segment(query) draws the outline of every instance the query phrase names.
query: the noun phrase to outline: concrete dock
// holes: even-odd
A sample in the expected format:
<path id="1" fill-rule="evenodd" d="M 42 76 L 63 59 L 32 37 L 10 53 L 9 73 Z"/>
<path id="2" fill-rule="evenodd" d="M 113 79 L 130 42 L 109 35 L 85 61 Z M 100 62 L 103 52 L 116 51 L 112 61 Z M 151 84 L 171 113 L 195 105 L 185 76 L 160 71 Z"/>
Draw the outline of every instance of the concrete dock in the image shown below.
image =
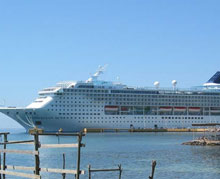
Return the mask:
<path id="1" fill-rule="evenodd" d="M 84 128 L 83 132 L 88 133 L 94 133 L 111 132 L 205 132 L 208 130 L 206 129 L 199 128 L 185 129 L 176 129 L 178 128 L 174 129 L 152 129 L 148 128 L 144 129 L 119 129 L 103 128 Z"/>

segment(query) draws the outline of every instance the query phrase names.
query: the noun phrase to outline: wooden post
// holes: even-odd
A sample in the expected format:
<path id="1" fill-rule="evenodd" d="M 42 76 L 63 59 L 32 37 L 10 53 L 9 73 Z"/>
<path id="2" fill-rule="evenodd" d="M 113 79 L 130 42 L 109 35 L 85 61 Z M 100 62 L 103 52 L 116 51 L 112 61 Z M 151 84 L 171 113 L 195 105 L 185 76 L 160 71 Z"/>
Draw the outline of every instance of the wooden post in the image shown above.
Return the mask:
<path id="1" fill-rule="evenodd" d="M 78 148 L 77 163 L 77 168 L 76 179 L 79 179 L 80 173 L 80 157 L 81 147 L 82 133 L 80 132 L 78 136 Z"/>
<path id="2" fill-rule="evenodd" d="M 91 179 L 91 173 L 90 168 L 91 170 L 91 165 L 88 165 L 88 169 L 89 179 Z"/>
<path id="3" fill-rule="evenodd" d="M 150 177 L 149 175 L 149 179 L 153 179 L 154 178 L 154 174 L 156 165 L 156 161 L 154 159 L 152 162 L 152 173 Z"/>
<path id="4" fill-rule="evenodd" d="M 119 168 L 119 179 L 121 179 L 122 170 L 121 165 L 120 163 Z"/>
<path id="5" fill-rule="evenodd" d="M 0 153 L 0 171 L 1 169 L 1 151 Z M 1 175 L 2 176 L 0 173 L 0 179 L 1 179 Z"/>
<path id="6" fill-rule="evenodd" d="M 35 173 L 36 175 L 40 175 L 40 164 L 39 155 L 35 155 Z M 35 153 L 37 151 L 38 153 L 39 147 L 39 138 L 37 128 L 36 131 L 34 135 L 34 139 Z"/>
<path id="7" fill-rule="evenodd" d="M 63 153 L 63 169 L 65 169 L 65 153 Z M 62 174 L 63 178 L 64 179 L 65 179 L 66 175 L 66 173 L 64 173 Z"/>
<path id="8" fill-rule="evenodd" d="M 6 168 L 6 153 L 3 153 L 3 170 L 7 169 Z M 4 146 L 3 144 L 5 151 L 6 149 L 7 135 L 7 134 L 6 132 L 4 135 Z M 3 174 L 3 179 L 5 179 L 5 174 Z"/>

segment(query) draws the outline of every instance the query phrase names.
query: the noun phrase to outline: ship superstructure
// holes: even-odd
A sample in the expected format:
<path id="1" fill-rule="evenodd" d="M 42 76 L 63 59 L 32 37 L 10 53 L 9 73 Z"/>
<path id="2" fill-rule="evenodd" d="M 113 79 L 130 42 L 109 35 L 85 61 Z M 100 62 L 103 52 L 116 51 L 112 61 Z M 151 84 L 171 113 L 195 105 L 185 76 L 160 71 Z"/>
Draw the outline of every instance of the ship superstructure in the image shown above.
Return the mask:
<path id="1" fill-rule="evenodd" d="M 187 90 L 183 90 L 176 88 L 176 81 L 173 81 L 173 88 L 169 89 L 159 88 L 159 83 L 155 82 L 155 87 L 151 88 L 137 88 L 129 87 L 118 82 L 111 82 L 98 80 L 99 75 L 103 73 L 105 69 L 104 67 L 99 67 L 98 71 L 86 81 L 80 81 L 60 82 L 54 87 L 44 89 L 39 92 L 39 97 L 31 104 L 24 108 L 18 108 L 10 107 L 0 108 L 0 111 L 13 119 L 23 126 L 27 130 L 34 127 L 42 128 L 45 131 L 57 131 L 61 128 L 65 131 L 79 131 L 85 128 L 162 128 L 191 128 L 192 123 L 220 123 L 220 72 L 218 72 L 206 83 L 200 87 L 195 87 Z"/>

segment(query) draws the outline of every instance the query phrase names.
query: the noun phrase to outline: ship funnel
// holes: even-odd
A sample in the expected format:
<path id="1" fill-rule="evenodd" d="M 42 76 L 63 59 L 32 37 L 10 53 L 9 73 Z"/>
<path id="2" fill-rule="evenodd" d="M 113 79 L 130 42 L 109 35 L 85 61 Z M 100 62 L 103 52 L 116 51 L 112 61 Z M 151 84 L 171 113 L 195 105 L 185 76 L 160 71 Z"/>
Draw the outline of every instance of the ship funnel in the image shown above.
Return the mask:
<path id="1" fill-rule="evenodd" d="M 219 86 L 220 84 L 220 71 L 216 72 L 204 85 L 205 86 Z"/>

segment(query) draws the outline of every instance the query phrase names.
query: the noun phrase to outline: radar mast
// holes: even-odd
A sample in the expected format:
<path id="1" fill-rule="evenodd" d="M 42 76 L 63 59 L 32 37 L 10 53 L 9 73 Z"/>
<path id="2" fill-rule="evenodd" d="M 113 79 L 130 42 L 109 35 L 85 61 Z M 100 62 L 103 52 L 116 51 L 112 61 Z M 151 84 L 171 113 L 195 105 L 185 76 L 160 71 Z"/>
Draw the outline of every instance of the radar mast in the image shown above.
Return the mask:
<path id="1" fill-rule="evenodd" d="M 108 64 L 103 65 L 105 66 L 99 66 L 97 70 L 86 82 L 88 82 L 97 81 L 98 77 L 102 74 L 103 74 L 106 69 L 108 65 Z"/>

